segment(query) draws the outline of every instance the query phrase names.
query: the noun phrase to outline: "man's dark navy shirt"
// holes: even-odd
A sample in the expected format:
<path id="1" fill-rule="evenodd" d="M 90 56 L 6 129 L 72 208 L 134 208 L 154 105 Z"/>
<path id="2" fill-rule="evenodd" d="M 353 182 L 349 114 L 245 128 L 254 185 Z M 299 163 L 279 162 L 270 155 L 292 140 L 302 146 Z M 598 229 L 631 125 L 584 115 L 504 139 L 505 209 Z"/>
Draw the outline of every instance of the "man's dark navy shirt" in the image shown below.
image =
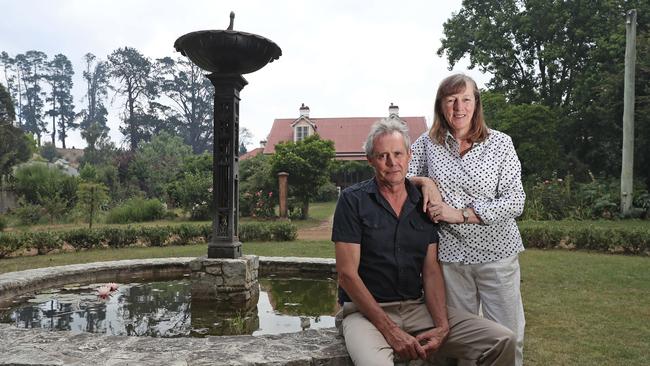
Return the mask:
<path id="1" fill-rule="evenodd" d="M 419 190 L 406 179 L 405 183 L 408 196 L 398 218 L 389 203 L 381 194 L 374 178 L 346 188 L 339 197 L 333 221 L 332 241 L 359 244 L 361 251 L 358 273 L 366 286 L 377 302 L 401 301 L 420 298 L 423 292 L 422 275 L 423 264 L 429 244 L 438 242 L 437 225 L 430 221 L 428 217 L 422 210 L 422 196 Z M 344 302 L 351 301 L 350 297 L 340 288 L 339 301 Z"/>

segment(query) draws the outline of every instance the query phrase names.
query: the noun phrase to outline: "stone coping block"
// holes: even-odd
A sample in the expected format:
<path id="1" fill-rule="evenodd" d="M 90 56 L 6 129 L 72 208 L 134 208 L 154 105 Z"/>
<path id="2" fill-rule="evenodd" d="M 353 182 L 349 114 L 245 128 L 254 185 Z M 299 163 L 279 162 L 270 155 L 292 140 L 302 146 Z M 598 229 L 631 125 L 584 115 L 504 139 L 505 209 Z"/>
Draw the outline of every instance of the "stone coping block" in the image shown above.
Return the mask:
<path id="1" fill-rule="evenodd" d="M 289 365 L 293 366 L 340 365 L 351 366 L 343 340 L 333 328 L 275 335 L 253 336 L 210 336 L 203 338 L 166 338 L 111 336 L 100 334 L 44 331 L 37 329 L 20 329 L 8 324 L 0 324 L 0 365 L 218 365 Z M 53 267 L 0 274 L 0 299 L 8 300 L 16 296 L 70 283 L 90 283 L 152 276 L 159 278 L 167 276 L 171 278 L 189 273 L 189 263 L 196 258 L 192 257 L 145 259 L 101 262 Z M 318 268 L 328 275 L 336 272 L 334 259 L 303 258 L 259 257 L 260 272 L 265 272 L 265 268 L 288 268 L 283 274 L 315 273 Z"/>

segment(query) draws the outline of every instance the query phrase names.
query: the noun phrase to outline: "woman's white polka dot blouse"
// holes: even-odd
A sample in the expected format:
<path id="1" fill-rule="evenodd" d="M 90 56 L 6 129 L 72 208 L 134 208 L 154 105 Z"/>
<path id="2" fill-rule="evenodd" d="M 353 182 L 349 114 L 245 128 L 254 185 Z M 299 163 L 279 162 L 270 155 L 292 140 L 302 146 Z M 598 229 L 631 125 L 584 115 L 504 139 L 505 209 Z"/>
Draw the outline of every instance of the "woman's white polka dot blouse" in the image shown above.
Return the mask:
<path id="1" fill-rule="evenodd" d="M 412 145 L 412 159 L 409 166 L 408 176 L 427 176 L 433 178 L 440 190 L 444 201 L 451 206 L 458 209 L 471 207 L 482 220 L 483 224 L 451 224 L 443 223 L 440 227 L 439 260 L 446 262 L 460 262 L 469 264 L 490 262 L 506 258 L 524 250 L 521 237 L 514 219 L 522 213 L 524 207 L 525 195 L 521 181 L 521 166 L 510 136 L 491 129 L 488 138 L 483 142 L 475 143 L 469 151 L 461 157 L 457 141 L 449 133 L 443 145 L 431 140 L 428 133 L 423 134 Z"/>

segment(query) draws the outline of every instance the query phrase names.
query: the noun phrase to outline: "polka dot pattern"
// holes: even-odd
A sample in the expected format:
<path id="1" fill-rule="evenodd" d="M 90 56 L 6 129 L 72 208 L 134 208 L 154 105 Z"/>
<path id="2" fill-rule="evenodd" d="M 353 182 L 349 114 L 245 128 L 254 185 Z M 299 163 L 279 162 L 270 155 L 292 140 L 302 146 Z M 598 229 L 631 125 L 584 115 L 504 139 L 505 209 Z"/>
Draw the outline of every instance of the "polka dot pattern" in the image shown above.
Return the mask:
<path id="1" fill-rule="evenodd" d="M 461 157 L 457 141 L 449 133 L 443 145 L 432 141 L 427 133 L 420 136 L 412 145 L 412 159 L 409 166 L 408 176 L 427 176 L 433 178 L 437 183 L 444 201 L 456 209 L 472 208 L 482 220 L 483 224 L 440 224 L 439 260 L 446 262 L 459 262 L 470 264 L 491 262 L 509 257 L 524 250 L 523 244 L 515 219 L 523 212 L 525 196 L 521 180 L 521 166 L 510 136 L 495 130 L 490 130 L 488 138 L 483 142 L 475 143 L 469 151 Z"/>

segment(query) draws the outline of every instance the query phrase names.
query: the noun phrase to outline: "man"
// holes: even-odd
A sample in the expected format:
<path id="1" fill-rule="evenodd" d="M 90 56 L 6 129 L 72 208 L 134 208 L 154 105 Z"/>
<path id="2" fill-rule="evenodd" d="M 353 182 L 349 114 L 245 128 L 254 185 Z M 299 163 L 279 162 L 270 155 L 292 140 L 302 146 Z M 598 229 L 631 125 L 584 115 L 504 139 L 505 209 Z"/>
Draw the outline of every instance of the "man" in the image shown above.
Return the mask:
<path id="1" fill-rule="evenodd" d="M 395 352 L 402 360 L 419 359 L 431 359 L 437 355 L 470 360 L 479 365 L 513 365 L 515 342 L 511 331 L 491 321 L 446 306 L 444 282 L 437 259 L 437 228 L 422 210 L 422 198 L 420 192 L 405 178 L 411 156 L 407 127 L 398 119 L 383 119 L 374 124 L 365 144 L 366 158 L 375 171 L 375 177 L 344 190 L 339 200 L 334 217 L 332 239 L 335 243 L 336 261 L 340 290 L 340 300 L 344 305 L 337 316 L 341 321 L 340 326 L 350 356 L 356 365 L 364 366 L 393 365 Z"/>

